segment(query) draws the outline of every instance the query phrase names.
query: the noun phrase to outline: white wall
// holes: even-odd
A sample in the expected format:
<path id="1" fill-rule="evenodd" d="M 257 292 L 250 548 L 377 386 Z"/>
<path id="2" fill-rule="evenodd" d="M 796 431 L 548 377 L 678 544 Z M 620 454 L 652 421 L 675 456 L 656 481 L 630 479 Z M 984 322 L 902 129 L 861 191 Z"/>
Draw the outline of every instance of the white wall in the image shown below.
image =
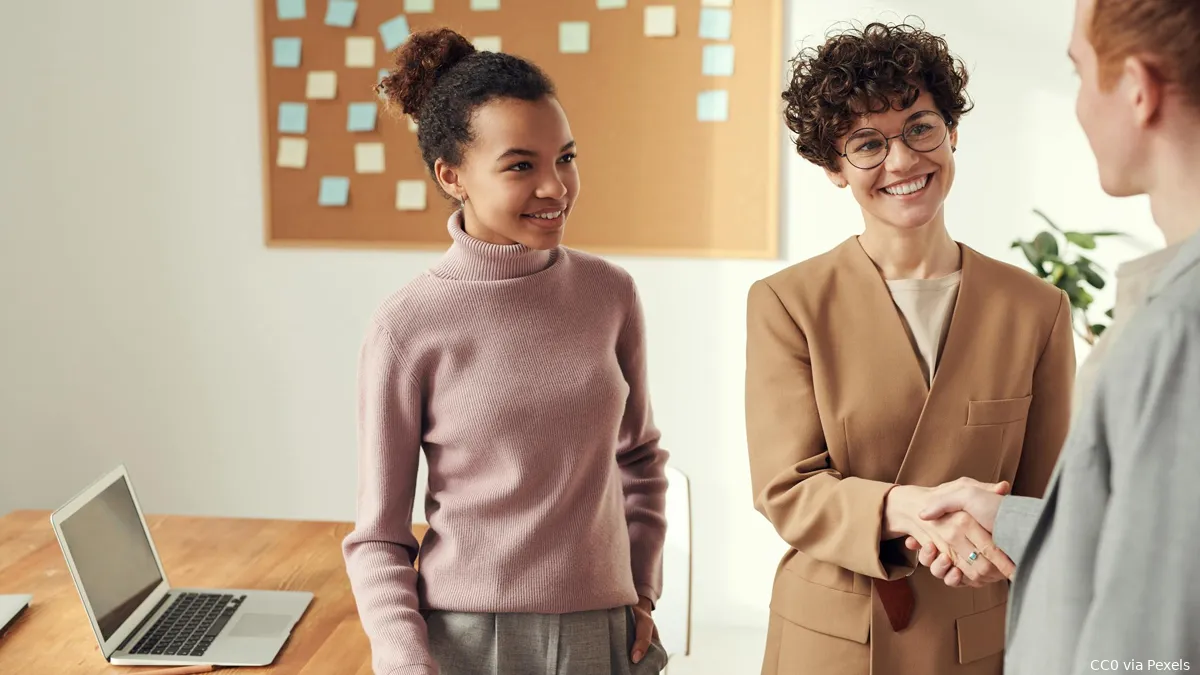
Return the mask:
<path id="1" fill-rule="evenodd" d="M 354 365 L 365 319 L 379 300 L 432 263 L 432 253 L 264 249 L 262 245 L 258 93 L 252 2 L 242 0 L 85 2 L 47 0 L 14 5 L 0 26 L 0 417 L 0 510 L 54 507 L 118 461 L 129 465 L 148 511 L 321 519 L 352 519 L 354 491 Z M 840 243 L 861 225 L 852 197 L 789 152 L 785 164 L 786 262 L 616 259 L 636 276 L 646 305 L 653 400 L 676 465 L 692 476 L 695 501 L 695 608 L 698 633 L 722 623 L 762 628 L 772 573 L 782 549 L 769 525 L 752 509 L 741 413 L 745 292 L 753 280 Z M 802 41 L 809 45 L 837 20 L 920 15 L 931 30 L 945 34 L 974 71 L 971 93 L 979 107 L 963 121 L 957 159 L 961 167 L 947 213 L 953 236 L 985 253 L 1019 263 L 1008 243 L 1040 227 L 1030 209 L 1042 207 L 1066 226 L 1133 231 L 1139 238 L 1096 255 L 1111 263 L 1161 244 L 1141 200 L 1109 200 L 1098 189 L 1091 155 L 1073 117 L 1074 83 L 1065 54 L 1072 3 L 1013 0 L 1000 9 L 948 0 L 899 0 L 889 3 L 807 0 L 787 9 L 787 55 Z M 697 657 L 714 658 L 715 642 L 700 640 Z M 754 637 L 743 658 L 756 660 Z"/>

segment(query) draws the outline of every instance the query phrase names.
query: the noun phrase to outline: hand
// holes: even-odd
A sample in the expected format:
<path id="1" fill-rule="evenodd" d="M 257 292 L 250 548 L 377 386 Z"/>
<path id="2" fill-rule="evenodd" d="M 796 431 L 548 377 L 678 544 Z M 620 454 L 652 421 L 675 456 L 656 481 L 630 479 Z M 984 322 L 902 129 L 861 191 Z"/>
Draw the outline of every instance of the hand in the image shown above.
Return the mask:
<path id="1" fill-rule="evenodd" d="M 948 547 L 940 549 L 932 543 L 920 544 L 918 539 L 911 537 L 906 538 L 906 547 L 918 552 L 918 561 L 929 569 L 933 575 L 952 587 L 964 586 L 977 587 L 1011 578 L 1015 568 L 1008 556 L 995 546 L 990 534 L 968 514 L 960 511 L 942 517 L 930 522 L 932 529 L 939 532 L 941 539 L 948 542 Z M 974 561 L 969 557 L 972 553 L 978 553 Z"/>
<path id="2" fill-rule="evenodd" d="M 635 638 L 631 655 L 633 663 L 640 663 L 649 649 L 652 639 L 658 639 L 658 632 L 652 617 L 653 603 L 647 598 L 639 595 L 639 601 L 632 609 L 635 619 Z"/>
<path id="3" fill-rule="evenodd" d="M 922 520 L 938 520 L 953 512 L 963 511 L 990 532 L 994 525 L 995 518 L 1002 496 L 1008 493 L 1008 483 L 987 484 L 965 477 L 947 483 L 932 490 L 926 504 L 919 515 Z M 970 575 L 964 576 L 963 570 L 972 571 L 966 566 L 973 564 L 968 560 L 960 560 L 956 566 L 953 549 L 948 553 L 929 541 L 922 542 L 910 535 L 905 542 L 908 549 L 919 552 L 918 559 L 921 564 L 929 568 L 935 577 L 943 580 L 949 586 L 982 585 L 978 582 L 973 583 Z M 996 548 L 989 535 L 985 541 L 975 541 L 980 546 L 974 549 L 987 559 L 992 569 L 983 568 L 982 575 L 976 570 L 976 579 L 983 584 L 998 580 L 996 573 L 1010 579 L 1016 569 L 1009 557 Z"/>

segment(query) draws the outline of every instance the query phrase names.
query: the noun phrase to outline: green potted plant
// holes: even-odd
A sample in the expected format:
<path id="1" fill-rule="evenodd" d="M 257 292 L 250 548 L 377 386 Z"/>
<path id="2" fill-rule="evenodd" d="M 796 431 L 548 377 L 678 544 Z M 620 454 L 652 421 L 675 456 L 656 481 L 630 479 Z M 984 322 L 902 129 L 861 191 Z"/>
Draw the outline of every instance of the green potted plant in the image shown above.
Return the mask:
<path id="1" fill-rule="evenodd" d="M 1120 236 L 1121 232 L 1109 231 L 1081 232 L 1063 230 L 1041 211 L 1036 209 L 1032 212 L 1046 222 L 1051 229 L 1040 232 L 1031 240 L 1014 240 L 1012 248 L 1020 248 L 1037 276 L 1063 290 L 1069 298 L 1072 308 L 1073 328 L 1089 345 L 1094 344 L 1108 324 L 1089 318 L 1089 311 L 1094 301 L 1093 292 L 1105 288 L 1107 273 L 1102 267 L 1082 253 L 1073 250 L 1089 251 L 1096 249 L 1098 238 Z M 1112 308 L 1103 314 L 1112 320 Z"/>

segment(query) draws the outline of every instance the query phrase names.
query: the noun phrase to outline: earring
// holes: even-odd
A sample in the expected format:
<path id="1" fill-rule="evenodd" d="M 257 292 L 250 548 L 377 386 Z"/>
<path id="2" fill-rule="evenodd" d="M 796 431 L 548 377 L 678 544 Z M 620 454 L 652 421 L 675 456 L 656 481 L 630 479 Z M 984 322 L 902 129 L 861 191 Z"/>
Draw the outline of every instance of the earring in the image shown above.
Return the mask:
<path id="1" fill-rule="evenodd" d="M 952 145 L 952 153 L 956 152 L 957 147 Z"/>

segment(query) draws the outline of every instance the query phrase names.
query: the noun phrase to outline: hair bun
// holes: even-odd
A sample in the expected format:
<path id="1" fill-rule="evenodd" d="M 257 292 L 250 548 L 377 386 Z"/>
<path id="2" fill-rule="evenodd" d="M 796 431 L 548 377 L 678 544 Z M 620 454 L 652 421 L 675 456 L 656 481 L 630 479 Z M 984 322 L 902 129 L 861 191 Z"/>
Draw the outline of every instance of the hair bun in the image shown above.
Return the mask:
<path id="1" fill-rule="evenodd" d="M 403 113 L 418 121 L 420 110 L 439 78 L 459 62 L 477 51 L 474 45 L 459 33 L 446 28 L 415 32 L 395 51 L 395 67 L 380 83 L 381 90 L 391 102 L 399 105 Z"/>

